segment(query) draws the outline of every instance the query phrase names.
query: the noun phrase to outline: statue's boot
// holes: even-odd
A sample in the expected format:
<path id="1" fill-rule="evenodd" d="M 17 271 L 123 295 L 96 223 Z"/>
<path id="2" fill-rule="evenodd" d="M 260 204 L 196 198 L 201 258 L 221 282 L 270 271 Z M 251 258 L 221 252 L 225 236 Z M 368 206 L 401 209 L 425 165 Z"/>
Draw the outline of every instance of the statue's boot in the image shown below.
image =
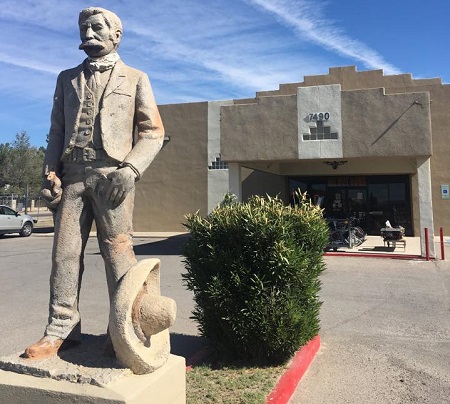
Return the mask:
<path id="1" fill-rule="evenodd" d="M 57 337 L 51 336 L 44 336 L 34 344 L 26 348 L 24 353 L 22 356 L 29 359 L 42 359 L 50 357 L 56 355 L 61 348 L 65 340 Z"/>
<path id="2" fill-rule="evenodd" d="M 24 358 L 37 360 L 42 359 L 48 358 L 56 355 L 60 351 L 71 348 L 80 343 L 80 337 L 81 333 L 80 328 L 80 323 L 78 323 L 66 339 L 63 339 L 55 336 L 49 335 L 45 335 L 35 343 L 26 348 L 24 352 L 21 356 Z"/>

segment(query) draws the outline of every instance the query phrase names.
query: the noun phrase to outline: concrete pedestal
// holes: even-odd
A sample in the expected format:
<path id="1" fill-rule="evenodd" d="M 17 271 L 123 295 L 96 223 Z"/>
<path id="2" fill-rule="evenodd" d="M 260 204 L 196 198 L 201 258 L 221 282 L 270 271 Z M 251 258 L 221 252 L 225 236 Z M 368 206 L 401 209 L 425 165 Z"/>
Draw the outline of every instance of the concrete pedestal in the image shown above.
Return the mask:
<path id="1" fill-rule="evenodd" d="M 5 404 L 70 404 L 74 403 L 117 404 L 186 404 L 185 359 L 171 354 L 166 364 L 151 374 L 143 375 L 126 374 L 102 386 L 84 383 L 76 383 L 65 380 L 55 380 L 50 378 L 33 376 L 14 372 L 0 370 L 0 403 Z"/>

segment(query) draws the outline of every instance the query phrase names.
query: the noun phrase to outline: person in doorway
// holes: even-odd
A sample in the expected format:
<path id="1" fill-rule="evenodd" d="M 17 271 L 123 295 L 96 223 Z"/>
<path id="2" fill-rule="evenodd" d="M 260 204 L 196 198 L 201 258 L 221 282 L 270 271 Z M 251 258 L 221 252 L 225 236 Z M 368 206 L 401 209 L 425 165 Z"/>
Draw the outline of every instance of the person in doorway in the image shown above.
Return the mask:
<path id="1" fill-rule="evenodd" d="M 25 350 L 23 356 L 32 359 L 40 359 L 54 355 L 63 347 L 79 340 L 81 323 L 78 304 L 81 281 L 84 267 L 83 257 L 92 224 L 95 220 L 100 251 L 104 260 L 110 299 L 112 298 L 119 280 L 136 262 L 132 242 L 132 217 L 135 185 L 162 147 L 164 135 L 164 129 L 147 75 L 124 64 L 117 51 L 122 37 L 122 25 L 120 19 L 113 12 L 97 7 L 90 7 L 80 12 L 79 25 L 81 42 L 80 47 L 88 56 L 78 67 L 61 72 L 57 80 L 47 149 L 44 161 L 44 187 L 42 194 L 55 214 L 55 229 L 50 286 L 49 320 L 43 337 Z"/>

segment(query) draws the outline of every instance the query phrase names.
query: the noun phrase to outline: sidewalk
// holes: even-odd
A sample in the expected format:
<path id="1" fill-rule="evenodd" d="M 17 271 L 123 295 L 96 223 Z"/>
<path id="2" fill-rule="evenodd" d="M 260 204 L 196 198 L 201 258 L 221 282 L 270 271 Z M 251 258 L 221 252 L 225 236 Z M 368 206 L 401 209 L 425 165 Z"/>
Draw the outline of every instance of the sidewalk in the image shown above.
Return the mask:
<path id="1" fill-rule="evenodd" d="M 352 256 L 352 255 L 372 257 L 381 256 L 388 256 L 394 258 L 413 259 L 424 258 L 426 257 L 421 257 L 421 242 L 420 237 L 404 237 L 405 242 L 405 246 L 399 243 L 395 247 L 391 246 L 389 247 L 384 242 L 382 236 L 367 236 L 366 241 L 361 245 L 352 249 L 343 247 L 338 248 L 336 252 L 329 250 L 325 255 L 330 256 L 336 255 L 339 256 Z M 441 259 L 441 247 L 439 237 L 435 237 L 434 243 L 436 259 Z M 444 240 L 444 253 L 447 260 L 450 256 L 450 238 L 446 237 Z"/>
<path id="2" fill-rule="evenodd" d="M 405 245 L 398 243 L 395 247 L 386 245 L 383 240 L 382 236 L 366 236 L 367 238 L 365 242 L 359 246 L 351 248 L 341 247 L 338 248 L 337 252 L 344 253 L 359 253 L 376 254 L 385 253 L 383 254 L 392 253 L 406 255 L 420 255 L 420 237 L 404 237 Z M 334 252 L 331 249 L 330 252 Z"/>

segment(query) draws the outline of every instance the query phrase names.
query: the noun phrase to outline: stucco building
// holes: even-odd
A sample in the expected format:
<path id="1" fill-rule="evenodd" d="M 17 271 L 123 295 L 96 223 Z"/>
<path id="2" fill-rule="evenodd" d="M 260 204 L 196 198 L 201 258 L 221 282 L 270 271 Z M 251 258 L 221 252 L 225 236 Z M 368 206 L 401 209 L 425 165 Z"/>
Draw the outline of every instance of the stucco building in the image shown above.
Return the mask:
<path id="1" fill-rule="evenodd" d="M 197 211 L 205 215 L 219 202 L 228 189 L 244 201 L 251 194 L 279 195 L 287 204 L 291 202 L 291 190 L 299 188 L 321 203 L 327 216 L 338 217 L 352 215 L 359 218 L 360 224 L 369 234 L 377 234 L 386 221 L 404 226 L 408 235 L 419 236 L 426 226 L 432 235 L 441 227 L 450 229 L 449 169 L 450 135 L 450 86 L 442 83 L 439 78 L 413 79 L 410 74 L 386 75 L 380 70 L 357 72 L 354 67 L 330 68 L 328 75 L 305 76 L 303 82 L 280 85 L 278 90 L 258 92 L 255 98 L 234 100 L 161 105 L 160 110 L 166 130 L 165 146 L 138 185 L 135 212 L 135 231 L 183 231 L 184 214 Z"/>

